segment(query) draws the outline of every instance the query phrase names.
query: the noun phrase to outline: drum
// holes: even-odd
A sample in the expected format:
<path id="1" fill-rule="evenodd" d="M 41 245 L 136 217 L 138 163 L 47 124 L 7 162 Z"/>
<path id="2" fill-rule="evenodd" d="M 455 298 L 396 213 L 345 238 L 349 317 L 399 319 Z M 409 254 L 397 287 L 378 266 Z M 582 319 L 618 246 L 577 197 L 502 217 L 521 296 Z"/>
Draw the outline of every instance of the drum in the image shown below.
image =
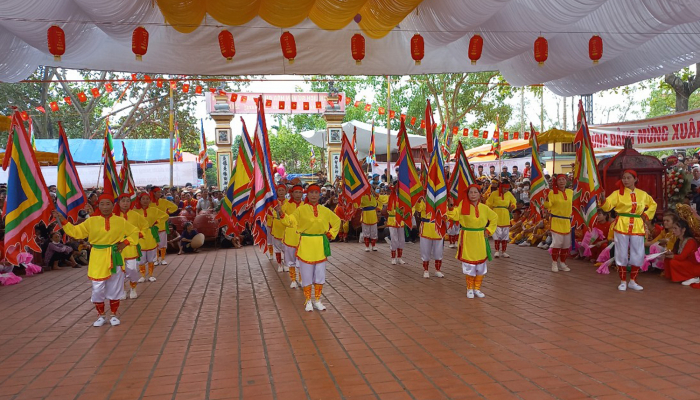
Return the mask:
<path id="1" fill-rule="evenodd" d="M 205 239 L 205 235 L 201 233 L 198 233 L 198 234 L 194 236 L 190 244 L 190 245 L 193 249 L 197 249 L 201 247 L 204 243 Z"/>
<path id="2" fill-rule="evenodd" d="M 198 232 L 203 234 L 208 239 L 216 239 L 217 235 L 218 235 L 219 223 L 214 212 L 207 211 L 200 214 L 196 216 L 193 223 L 194 227 Z"/>
<path id="3" fill-rule="evenodd" d="M 177 216 L 174 216 L 169 218 L 169 222 L 172 228 L 173 226 L 177 232 L 183 232 L 184 230 L 184 224 L 187 222 L 192 221 L 186 216 L 181 215 Z"/>

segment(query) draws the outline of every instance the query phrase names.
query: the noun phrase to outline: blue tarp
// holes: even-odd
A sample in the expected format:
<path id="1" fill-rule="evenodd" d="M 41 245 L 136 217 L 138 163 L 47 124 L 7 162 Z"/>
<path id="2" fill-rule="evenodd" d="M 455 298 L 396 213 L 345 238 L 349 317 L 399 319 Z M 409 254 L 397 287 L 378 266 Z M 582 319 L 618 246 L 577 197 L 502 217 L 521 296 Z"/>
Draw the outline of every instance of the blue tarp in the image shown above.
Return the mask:
<path id="1" fill-rule="evenodd" d="M 170 156 L 169 149 L 169 139 L 113 139 L 115 162 L 121 162 L 123 157 L 122 142 L 124 142 L 128 155 L 130 161 L 145 162 L 161 162 L 169 160 Z M 102 161 L 102 151 L 104 144 L 104 139 L 69 139 L 69 145 L 73 158 L 74 162 L 82 164 L 100 164 Z M 44 152 L 57 153 L 58 149 L 58 139 L 35 139 L 36 149 Z"/>

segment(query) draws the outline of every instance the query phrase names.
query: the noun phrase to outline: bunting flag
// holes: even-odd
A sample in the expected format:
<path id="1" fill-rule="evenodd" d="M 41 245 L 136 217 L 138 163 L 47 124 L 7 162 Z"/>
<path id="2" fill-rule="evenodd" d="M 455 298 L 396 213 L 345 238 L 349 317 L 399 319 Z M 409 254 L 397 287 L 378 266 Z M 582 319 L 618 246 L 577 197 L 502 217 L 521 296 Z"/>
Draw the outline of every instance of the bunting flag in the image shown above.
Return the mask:
<path id="1" fill-rule="evenodd" d="M 428 99 L 425 112 L 425 119 L 421 124 L 422 126 L 424 121 L 425 123 L 426 140 L 428 153 L 432 153 L 434 141 L 433 140 L 433 125 L 434 121 L 433 116 L 431 105 Z"/>
<path id="2" fill-rule="evenodd" d="M 431 215 L 430 221 L 435 223 L 436 232 L 441 236 L 446 235 L 447 224 L 444 219 L 447 211 L 447 189 L 443 163 L 437 137 L 436 135 L 433 144 L 433 150 L 430 157 L 430 163 L 428 169 L 427 187 L 425 200 L 426 204 L 426 213 Z"/>
<path id="3" fill-rule="evenodd" d="M 376 149 L 375 145 L 374 126 L 374 120 L 372 121 L 371 132 L 370 140 L 369 153 L 367 159 L 367 163 L 373 166 L 374 167 L 378 166 L 378 165 L 376 161 Z"/>
<path id="4" fill-rule="evenodd" d="M 5 155 L 2 165 L 3 170 L 7 171 L 7 193 L 4 207 L 5 225 L 4 248 L 4 258 L 13 265 L 18 265 L 18 255 L 28 247 L 37 252 L 42 251 L 36 242 L 34 229 L 36 224 L 43 222 L 45 226 L 49 225 L 53 206 L 48 190 L 30 142 L 29 136 L 24 126 L 20 112 L 15 109 L 13 113 Z"/>
<path id="5" fill-rule="evenodd" d="M 404 120 L 402 119 L 400 124 L 400 128 L 397 139 L 397 144 L 399 155 L 396 165 L 398 166 L 398 176 L 396 190 L 392 191 L 392 195 L 395 199 L 395 207 L 397 224 L 403 221 L 409 228 L 412 228 L 412 218 L 410 218 L 413 208 L 424 192 L 424 187 L 421 182 L 421 177 L 416 168 L 407 134 Z M 392 206 L 390 203 L 389 207 L 391 210 Z"/>
<path id="6" fill-rule="evenodd" d="M 122 191 L 122 185 L 119 178 L 114 158 L 114 153 L 112 135 L 108 125 L 104 136 L 105 137 L 103 150 L 104 164 L 103 186 L 106 193 L 110 191 L 116 198 Z"/>
<path id="7" fill-rule="evenodd" d="M 494 134 L 492 146 L 492 151 L 493 151 L 496 158 L 498 160 L 500 159 L 502 154 L 501 149 L 500 133 L 499 124 L 499 119 L 497 115 L 496 122 L 496 128 Z"/>
<path id="8" fill-rule="evenodd" d="M 468 186 L 477 182 L 464 151 L 462 143 L 458 142 L 457 148 L 455 154 L 455 165 L 451 175 L 448 187 L 450 196 L 455 200 L 455 204 L 459 204 L 461 201 L 466 200 L 467 190 Z"/>
<path id="9" fill-rule="evenodd" d="M 310 169 L 313 170 L 315 166 L 316 160 L 315 152 L 314 149 L 313 145 L 310 145 L 311 154 L 310 161 Z"/>
<path id="10" fill-rule="evenodd" d="M 123 158 L 119 175 L 119 177 L 121 184 L 121 193 L 128 193 L 132 201 L 136 199 L 136 187 L 128 158 L 127 150 L 123 141 L 122 142 L 123 154 Z"/>
<path id="11" fill-rule="evenodd" d="M 531 171 L 530 180 L 531 178 L 530 193 L 530 211 L 531 215 L 536 215 L 535 220 L 536 222 L 541 220 L 541 208 L 546 198 L 546 185 L 542 165 L 538 151 L 539 146 L 534 128 L 530 123 L 531 128 L 530 141 L 530 145 L 532 150 Z"/>
<path id="12" fill-rule="evenodd" d="M 78 213 L 88 203 L 74 162 L 70 151 L 67 137 L 61 122 L 58 122 L 59 130 L 58 155 L 57 174 L 57 210 L 62 214 L 64 218 L 69 219 L 72 223 L 76 223 L 78 219 Z"/>
<path id="13" fill-rule="evenodd" d="M 354 126 L 352 142 L 352 147 L 355 154 L 356 155 L 358 154 L 357 143 L 357 128 L 358 127 Z"/>
<path id="14" fill-rule="evenodd" d="M 199 159 L 200 167 L 202 171 L 202 176 L 205 186 L 206 184 L 206 171 L 207 165 L 209 161 L 207 151 L 207 147 L 206 140 L 203 123 L 203 119 L 200 119 L 200 140 Z"/>
<path id="15" fill-rule="evenodd" d="M 342 187 L 340 195 L 345 199 L 345 215 L 349 217 L 353 216 L 356 208 L 358 207 L 363 196 L 370 193 L 371 189 L 370 183 L 365 175 L 352 147 L 348 140 L 346 135 L 342 135 L 341 155 L 342 177 Z"/>
<path id="16" fill-rule="evenodd" d="M 254 243 L 264 250 L 267 246 L 267 227 L 265 221 L 269 208 L 274 207 L 277 203 L 277 195 L 273 178 L 271 163 L 271 155 L 263 105 L 262 96 L 260 96 L 257 105 L 258 113 L 257 118 L 257 122 L 253 144 L 253 194 L 253 233 Z"/>
<path id="17" fill-rule="evenodd" d="M 226 191 L 219 214 L 221 221 L 220 226 L 228 226 L 232 228 L 233 232 L 237 233 L 245 229 L 245 224 L 251 215 L 251 194 L 253 187 L 253 145 L 244 120 L 241 116 L 242 128 L 241 140 L 239 144 L 237 159 L 231 174 L 232 178 Z"/>
<path id="18" fill-rule="evenodd" d="M 173 161 L 177 162 L 181 162 L 183 161 L 181 140 L 178 123 L 176 122 L 174 125 L 174 130 L 175 136 L 173 146 Z"/>
<path id="19" fill-rule="evenodd" d="M 573 180 L 573 226 L 585 229 L 591 226 L 597 212 L 597 195 L 602 191 L 601 180 L 598 173 L 597 167 L 597 163 L 593 149 L 582 101 L 579 101 L 579 109 L 577 121 L 577 131 L 574 141 L 576 152 Z"/>

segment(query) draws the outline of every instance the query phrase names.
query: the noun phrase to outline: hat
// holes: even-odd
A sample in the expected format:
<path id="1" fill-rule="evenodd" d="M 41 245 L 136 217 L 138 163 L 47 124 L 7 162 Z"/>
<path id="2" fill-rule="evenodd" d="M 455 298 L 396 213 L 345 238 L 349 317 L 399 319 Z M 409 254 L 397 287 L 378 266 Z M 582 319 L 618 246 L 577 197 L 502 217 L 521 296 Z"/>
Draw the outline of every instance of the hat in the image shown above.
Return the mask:
<path id="1" fill-rule="evenodd" d="M 700 164 L 695 164 L 692 166 L 692 170 L 696 169 L 700 169 Z"/>

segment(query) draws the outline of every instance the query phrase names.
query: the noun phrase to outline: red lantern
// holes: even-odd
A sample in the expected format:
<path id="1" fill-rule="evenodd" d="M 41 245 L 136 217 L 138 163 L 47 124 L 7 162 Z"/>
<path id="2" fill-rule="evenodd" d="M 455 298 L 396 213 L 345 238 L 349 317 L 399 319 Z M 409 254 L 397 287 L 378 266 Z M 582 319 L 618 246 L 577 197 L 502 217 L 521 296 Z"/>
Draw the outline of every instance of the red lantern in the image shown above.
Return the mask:
<path id="1" fill-rule="evenodd" d="M 548 43 L 546 38 L 539 36 L 534 43 L 534 57 L 537 62 L 539 66 L 543 66 L 548 57 Z"/>
<path id="2" fill-rule="evenodd" d="M 593 64 L 597 64 L 602 57 L 603 53 L 603 44 L 602 39 L 599 35 L 594 35 L 589 41 L 589 56 L 593 63 Z"/>
<path id="3" fill-rule="evenodd" d="M 50 109 L 54 112 L 58 112 L 59 111 L 59 107 L 57 103 L 57 102 L 53 101 L 55 102 L 50 102 L 49 107 L 50 105 Z"/>
<path id="4" fill-rule="evenodd" d="M 196 85 L 195 89 L 195 93 L 198 94 L 202 94 L 202 89 L 201 85 Z"/>
<path id="5" fill-rule="evenodd" d="M 296 49 L 296 45 L 294 37 L 290 32 L 286 31 L 280 36 L 280 41 L 281 47 L 284 57 L 288 59 L 290 65 L 293 64 L 297 53 Z"/>
<path id="6" fill-rule="evenodd" d="M 111 93 L 113 91 L 113 87 L 112 87 L 111 83 L 106 83 L 104 87 L 105 87 L 106 92 Z"/>
<path id="7" fill-rule="evenodd" d="M 47 32 L 48 46 L 50 52 L 54 57 L 54 61 L 61 61 L 61 57 L 65 52 L 65 36 L 64 31 L 59 27 L 54 25 L 49 28 Z"/>
<path id="8" fill-rule="evenodd" d="M 145 28 L 138 26 L 140 27 L 135 28 L 132 34 L 132 50 L 136 57 L 136 61 L 141 61 L 143 56 L 147 53 L 149 36 L 148 32 Z"/>
<path id="9" fill-rule="evenodd" d="M 72 101 L 71 97 L 67 96 L 66 97 L 65 95 L 64 100 L 68 105 L 72 105 Z"/>
<path id="10" fill-rule="evenodd" d="M 164 80 L 160 78 L 159 77 L 156 81 L 156 85 L 158 88 L 162 88 L 163 86 Z"/>
<path id="11" fill-rule="evenodd" d="M 227 62 L 231 62 L 235 54 L 235 48 L 233 35 L 227 30 L 222 30 L 218 36 L 220 48 L 222 56 L 226 58 Z"/>
<path id="12" fill-rule="evenodd" d="M 356 65 L 360 65 L 365 56 L 365 38 L 360 34 L 354 34 L 351 39 L 351 48 L 352 56 L 356 63 Z"/>
<path id="13" fill-rule="evenodd" d="M 182 89 L 183 93 L 188 93 L 190 88 L 190 85 L 186 83 L 184 85 L 183 83 Z"/>
<path id="14" fill-rule="evenodd" d="M 415 62 L 415 65 L 420 65 L 422 60 L 424 57 L 424 40 L 420 34 L 414 34 L 411 40 L 411 54 L 412 58 Z"/>
<path id="15" fill-rule="evenodd" d="M 477 61 L 481 58 L 483 47 L 483 39 L 480 35 L 476 34 L 470 39 L 468 53 L 472 65 L 476 65 Z"/>
<path id="16" fill-rule="evenodd" d="M 79 92 L 77 96 L 80 102 L 84 102 L 87 101 L 87 97 L 85 93 L 83 92 Z"/>

